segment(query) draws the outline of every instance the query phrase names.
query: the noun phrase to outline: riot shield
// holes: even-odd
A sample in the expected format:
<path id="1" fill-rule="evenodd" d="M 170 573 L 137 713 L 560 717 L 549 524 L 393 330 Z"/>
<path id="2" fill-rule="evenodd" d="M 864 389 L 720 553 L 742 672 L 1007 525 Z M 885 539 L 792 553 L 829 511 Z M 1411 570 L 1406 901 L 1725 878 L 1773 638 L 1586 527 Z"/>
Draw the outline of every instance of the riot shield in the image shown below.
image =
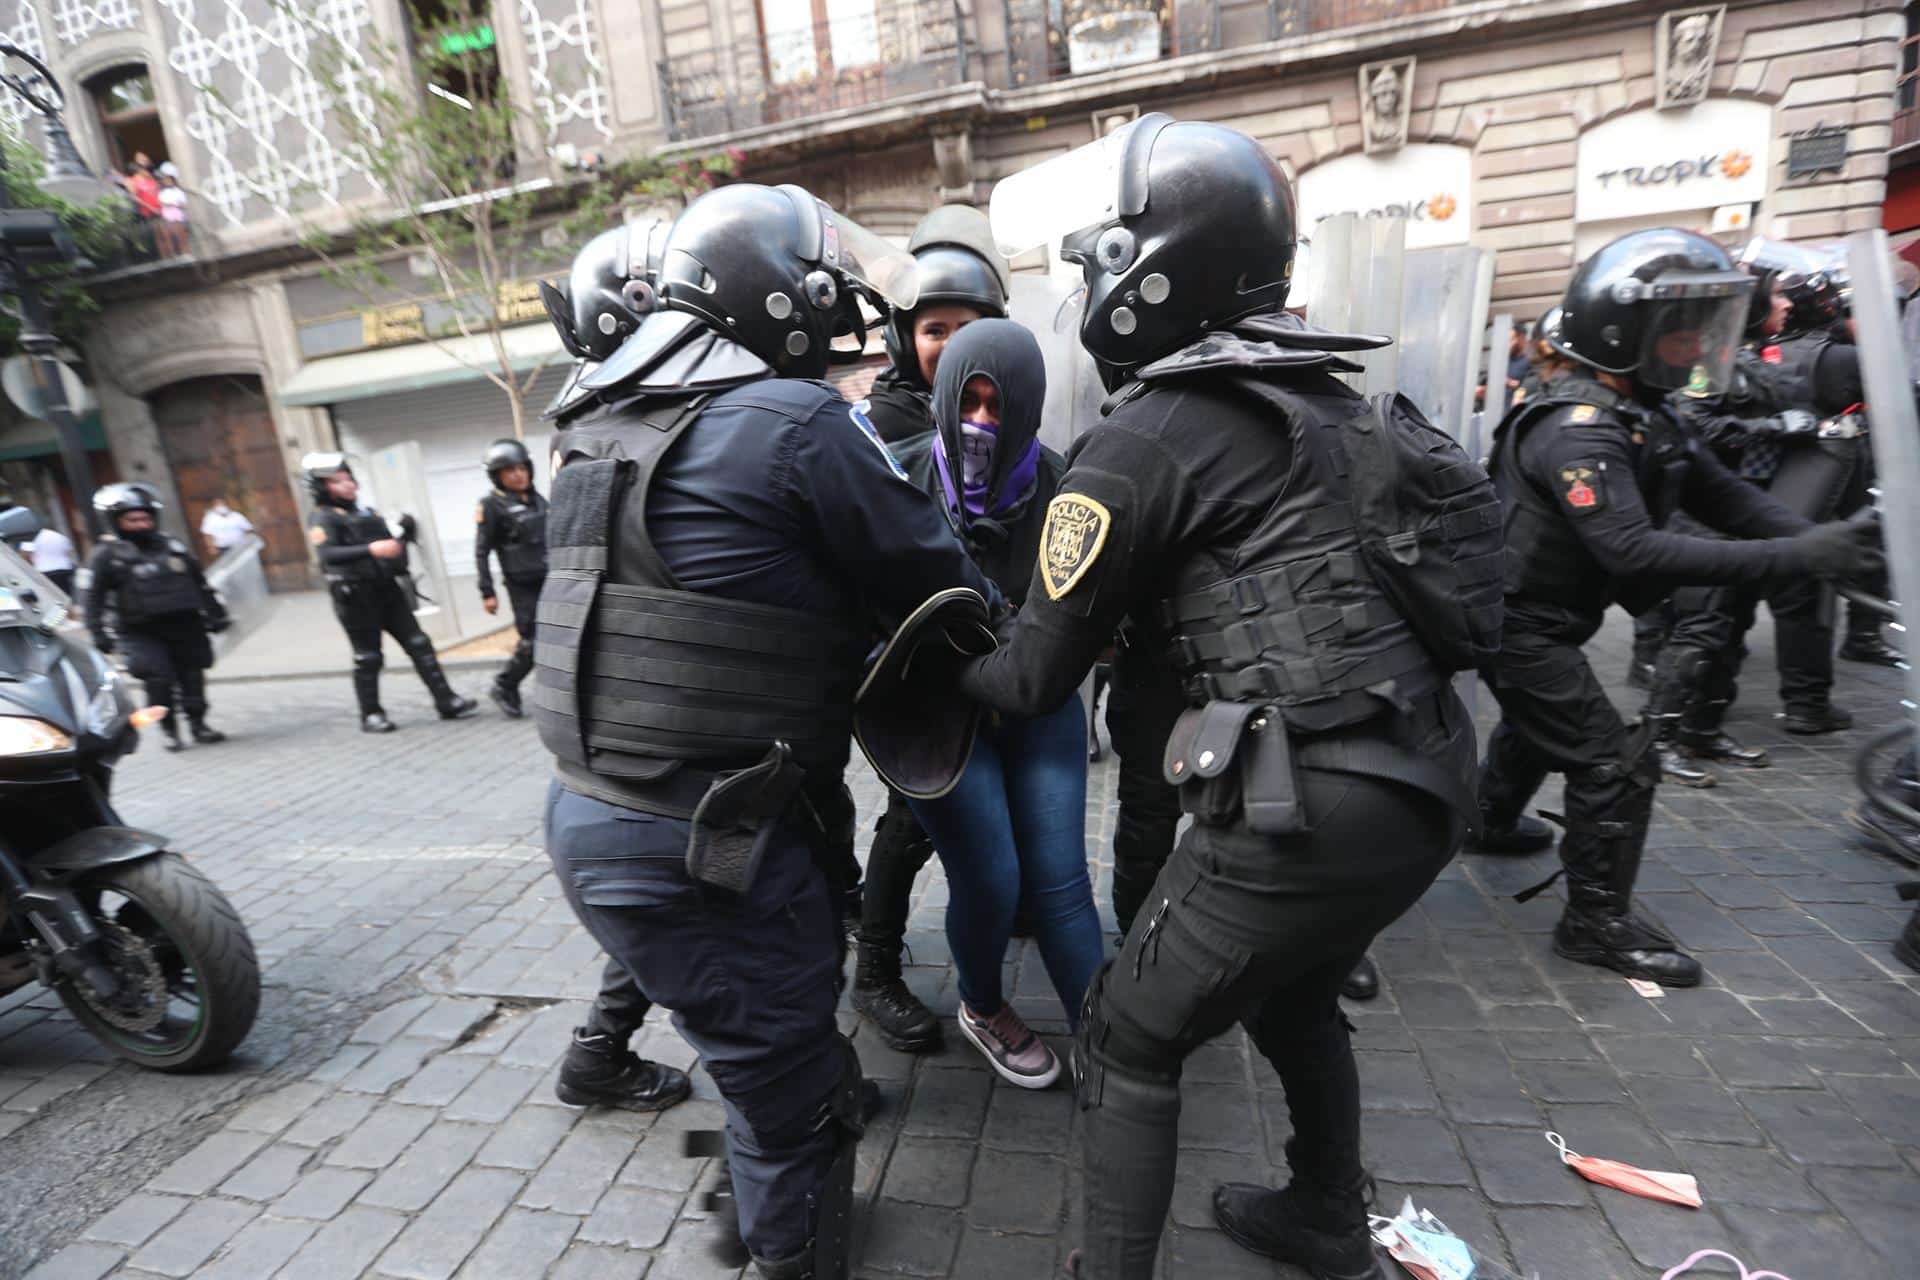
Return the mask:
<path id="1" fill-rule="evenodd" d="M 1880 503 L 1891 582 L 1900 601 L 1920 600 L 1920 505 L 1913 500 L 1920 492 L 1920 412 L 1916 412 L 1915 391 L 1903 343 L 1887 233 L 1876 228 L 1847 237 L 1847 261 L 1851 283 L 1853 316 L 1866 399 L 1872 449 L 1880 488 L 1901 500 Z M 1905 657 L 1906 704 L 1920 730 L 1920 653 L 1916 653 L 1908 626 L 1897 627 Z"/>
<path id="2" fill-rule="evenodd" d="M 1095 425 L 1106 393 L 1093 360 L 1080 343 L 1079 326 L 1082 310 L 1077 301 L 1084 291 L 1077 278 L 1024 274 L 1013 277 L 1008 309 L 1010 318 L 1030 330 L 1041 347 L 1048 381 L 1040 433 L 1042 444 L 1064 453 L 1073 440 Z"/>
<path id="3" fill-rule="evenodd" d="M 1433 423 L 1449 433 L 1476 459 L 1485 455 L 1485 443 L 1474 429 L 1473 396 L 1479 378 L 1484 335 L 1487 331 L 1494 260 L 1492 252 L 1468 246 L 1421 249 L 1407 254 L 1402 297 L 1399 373 L 1400 390 L 1415 402 Z"/>

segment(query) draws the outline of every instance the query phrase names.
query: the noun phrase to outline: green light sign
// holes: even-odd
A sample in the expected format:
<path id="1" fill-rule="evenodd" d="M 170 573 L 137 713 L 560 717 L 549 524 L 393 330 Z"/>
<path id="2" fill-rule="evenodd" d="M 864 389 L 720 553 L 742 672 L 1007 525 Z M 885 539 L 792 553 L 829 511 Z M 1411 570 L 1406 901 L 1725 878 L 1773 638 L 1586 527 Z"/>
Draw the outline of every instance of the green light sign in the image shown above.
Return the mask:
<path id="1" fill-rule="evenodd" d="M 471 52 L 479 52 L 494 48 L 496 42 L 494 30 L 490 25 L 484 25 L 463 33 L 458 31 L 444 33 L 439 37 L 438 46 L 442 53 L 455 56 Z"/>

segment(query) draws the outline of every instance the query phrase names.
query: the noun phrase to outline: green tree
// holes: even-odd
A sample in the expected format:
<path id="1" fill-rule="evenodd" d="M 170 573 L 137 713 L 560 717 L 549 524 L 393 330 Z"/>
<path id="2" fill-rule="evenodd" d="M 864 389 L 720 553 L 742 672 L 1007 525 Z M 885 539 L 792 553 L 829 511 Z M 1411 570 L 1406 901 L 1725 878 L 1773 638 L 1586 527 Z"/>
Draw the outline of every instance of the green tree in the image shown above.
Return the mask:
<path id="1" fill-rule="evenodd" d="M 42 152 L 23 137 L 0 134 L 0 147 L 8 203 L 15 208 L 50 210 L 61 219 L 81 256 L 81 260 L 27 266 L 53 316 L 55 337 L 77 350 L 82 347 L 90 320 L 99 307 L 86 284 L 87 277 L 119 259 L 133 244 L 138 224 L 129 202 L 112 197 L 84 206 L 49 195 L 38 186 L 45 168 Z M 19 320 L 9 307 L 0 311 L 0 357 L 18 351 Z"/>
<path id="2" fill-rule="evenodd" d="M 738 170 L 733 156 L 668 168 L 646 162 L 597 170 L 559 187 L 545 177 L 546 164 L 528 165 L 544 129 L 527 108 L 512 99 L 497 59 L 489 0 L 440 0 L 408 7 L 411 29 L 405 50 L 377 42 L 367 51 L 352 49 L 290 5 L 284 10 L 314 31 L 317 75 L 337 104 L 332 116 L 345 145 L 382 198 L 380 209 L 343 233 L 310 225 L 302 240 L 327 264 L 330 276 L 371 303 L 393 300 L 392 264 L 411 260 L 426 280 L 437 321 L 427 323 L 424 338 L 492 383 L 509 401 L 515 436 L 525 436 L 528 394 L 541 369 L 516 370 L 504 332 L 524 319 L 511 307 L 495 305 L 512 286 L 563 263 L 586 237 L 616 222 L 621 198 L 630 191 L 684 196 Z M 450 338 L 484 336 L 488 358 L 474 359 L 449 345 Z"/>

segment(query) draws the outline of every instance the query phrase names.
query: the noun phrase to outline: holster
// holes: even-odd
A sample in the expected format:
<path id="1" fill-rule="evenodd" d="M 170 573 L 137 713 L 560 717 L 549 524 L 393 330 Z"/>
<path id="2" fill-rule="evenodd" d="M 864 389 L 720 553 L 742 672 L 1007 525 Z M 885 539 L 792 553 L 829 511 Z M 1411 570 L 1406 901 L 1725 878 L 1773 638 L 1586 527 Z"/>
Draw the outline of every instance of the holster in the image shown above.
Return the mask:
<path id="1" fill-rule="evenodd" d="M 686 861 L 689 876 L 705 885 L 743 896 L 750 891 L 780 820 L 802 785 L 804 771 L 792 761 L 790 747 L 777 741 L 764 759 L 750 768 L 718 774 L 698 803 L 692 817 Z"/>
<path id="2" fill-rule="evenodd" d="M 1163 769 L 1165 779 L 1180 790 L 1182 810 L 1210 826 L 1232 822 L 1242 815 L 1249 830 L 1261 835 L 1287 835 L 1307 830 L 1308 822 L 1301 803 L 1297 763 L 1284 719 L 1275 708 L 1251 703 L 1217 701 L 1181 713 L 1168 740 Z"/>

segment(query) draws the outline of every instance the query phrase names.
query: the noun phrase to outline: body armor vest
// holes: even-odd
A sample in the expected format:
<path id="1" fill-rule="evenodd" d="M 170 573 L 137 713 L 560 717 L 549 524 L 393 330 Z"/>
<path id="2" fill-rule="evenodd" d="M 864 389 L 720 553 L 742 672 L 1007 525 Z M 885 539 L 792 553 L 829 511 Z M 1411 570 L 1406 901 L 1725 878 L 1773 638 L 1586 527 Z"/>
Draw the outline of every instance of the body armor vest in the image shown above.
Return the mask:
<path id="1" fill-rule="evenodd" d="M 1158 623 L 1172 639 L 1172 666 L 1185 679 L 1188 701 L 1197 707 L 1213 700 L 1273 704 L 1295 730 L 1320 731 L 1360 722 L 1444 685 L 1445 678 L 1406 619 L 1378 584 L 1364 560 L 1347 486 L 1348 463 L 1339 435 L 1345 418 L 1370 413 L 1368 402 L 1307 395 L 1270 380 L 1246 378 L 1235 383 L 1273 409 L 1292 442 L 1292 474 L 1252 533 L 1232 551 L 1232 562 L 1223 566 L 1216 555 L 1195 557 L 1177 572 L 1175 595 L 1157 605 Z"/>
<path id="2" fill-rule="evenodd" d="M 546 536 L 548 504 L 538 493 L 530 490 L 525 501 L 515 496 L 497 490 L 489 497 L 499 517 L 493 524 L 498 538 L 494 550 L 500 561 L 503 576 L 512 581 L 525 582 L 542 579 L 547 569 Z"/>
<path id="3" fill-rule="evenodd" d="M 1822 331 L 1797 335 L 1774 344 L 1768 351 L 1777 354 L 1778 360 L 1763 360 L 1773 388 L 1780 399 L 1789 407 L 1813 410 L 1820 399 L 1815 382 L 1821 357 L 1832 339 Z"/>
<path id="4" fill-rule="evenodd" d="M 1552 415 L 1582 404 L 1600 409 L 1600 415 L 1591 421 L 1550 428 L 1586 432 L 1641 433 L 1644 442 L 1632 446 L 1636 459 L 1635 480 L 1654 527 L 1663 529 L 1681 505 L 1696 443 L 1664 412 L 1648 412 L 1596 381 L 1575 375 L 1556 380 L 1552 396 L 1518 405 L 1497 428 L 1491 468 L 1506 514 L 1506 594 L 1598 615 L 1616 595 L 1634 590 L 1636 584 L 1616 583 L 1587 548 L 1552 492 L 1525 472 L 1519 456 L 1524 438 Z M 1636 611 L 1656 601 L 1621 600 Z"/>
<path id="5" fill-rule="evenodd" d="M 326 526 L 328 544 L 336 546 L 364 546 L 394 536 L 385 518 L 368 508 L 345 509 L 335 506 L 320 507 Z M 403 571 L 403 561 L 393 561 L 391 571 L 380 560 L 367 556 L 336 564 L 322 565 L 329 583 L 372 582 L 390 580 L 393 573 Z"/>
<path id="6" fill-rule="evenodd" d="M 194 576 L 187 548 L 174 539 L 159 539 L 145 548 L 129 540 L 116 540 L 106 544 L 113 559 L 115 574 L 114 603 L 122 626 L 132 626 L 185 615 L 198 615 L 205 602 L 199 585 Z"/>
<path id="7" fill-rule="evenodd" d="M 698 419 L 704 396 L 626 408 L 568 429 L 555 445 L 564 463 L 555 478 L 549 518 L 548 571 L 537 608 L 535 717 L 543 742 L 562 762 L 636 790 L 664 783 L 685 763 L 706 771 L 740 769 L 763 759 L 774 742 L 785 742 L 801 767 L 838 776 L 849 756 L 853 698 L 866 645 L 860 632 L 840 617 L 735 600 L 683 589 L 653 545 L 645 520 L 648 495 L 656 469 L 679 436 Z"/>

